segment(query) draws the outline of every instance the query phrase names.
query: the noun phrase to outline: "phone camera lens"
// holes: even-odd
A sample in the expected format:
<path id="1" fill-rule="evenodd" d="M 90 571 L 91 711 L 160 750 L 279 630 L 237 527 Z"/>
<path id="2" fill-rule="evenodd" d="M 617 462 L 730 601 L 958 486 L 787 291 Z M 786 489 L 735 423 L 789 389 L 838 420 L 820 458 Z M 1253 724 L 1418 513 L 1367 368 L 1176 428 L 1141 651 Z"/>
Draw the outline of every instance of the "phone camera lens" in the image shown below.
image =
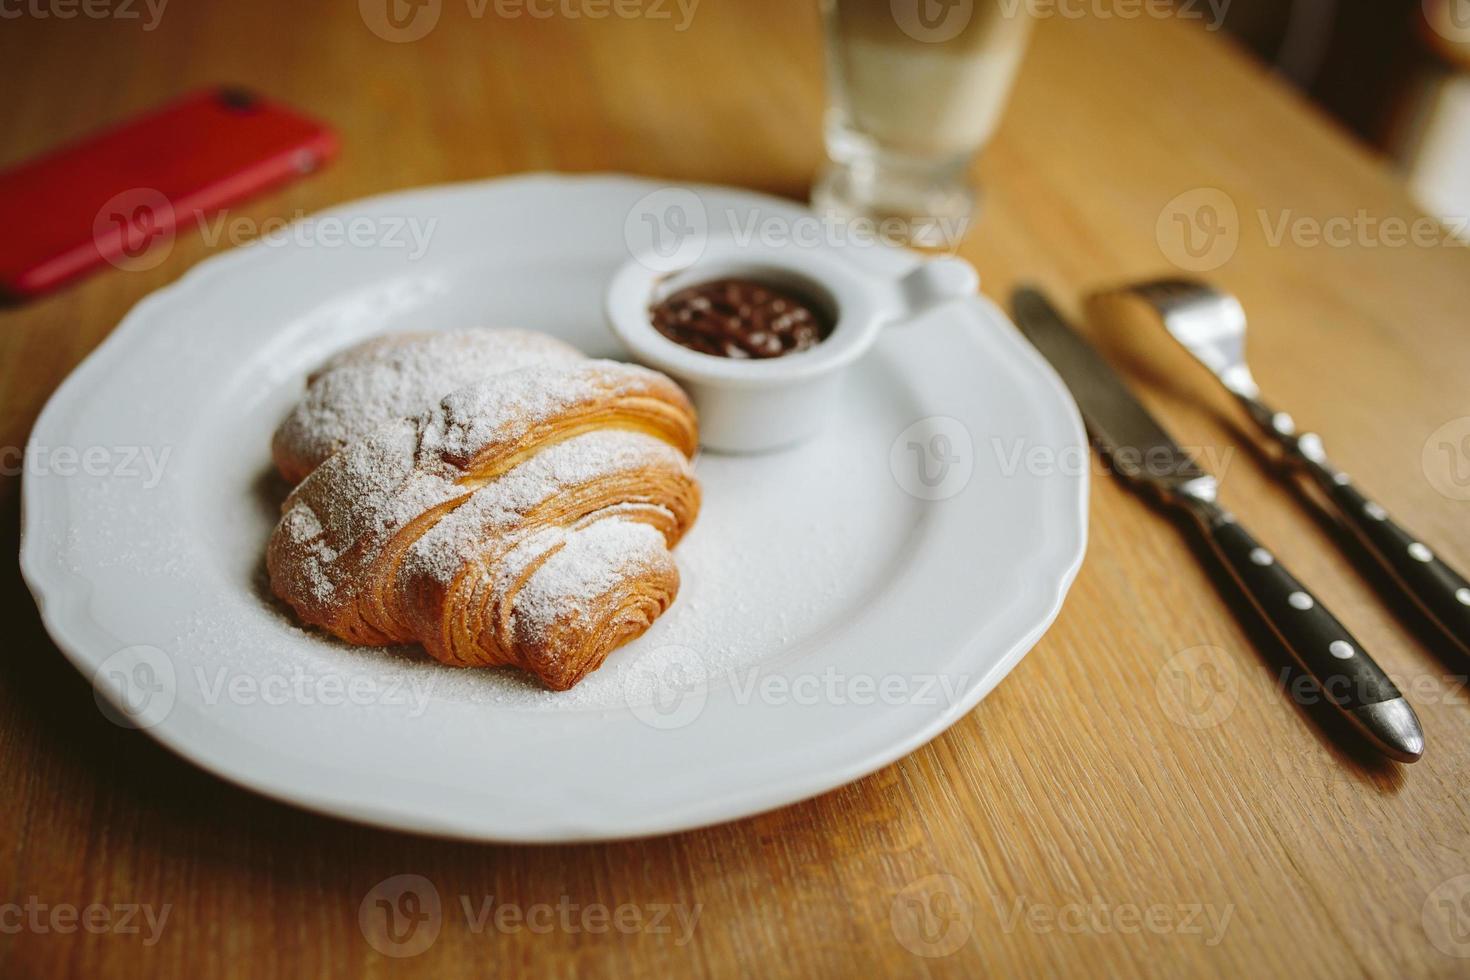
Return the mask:
<path id="1" fill-rule="evenodd" d="M 254 110 L 257 104 L 257 99 L 254 94 L 246 90 L 238 88 L 223 88 L 218 91 L 217 98 L 220 103 L 231 111 L 240 112 L 248 112 Z"/>

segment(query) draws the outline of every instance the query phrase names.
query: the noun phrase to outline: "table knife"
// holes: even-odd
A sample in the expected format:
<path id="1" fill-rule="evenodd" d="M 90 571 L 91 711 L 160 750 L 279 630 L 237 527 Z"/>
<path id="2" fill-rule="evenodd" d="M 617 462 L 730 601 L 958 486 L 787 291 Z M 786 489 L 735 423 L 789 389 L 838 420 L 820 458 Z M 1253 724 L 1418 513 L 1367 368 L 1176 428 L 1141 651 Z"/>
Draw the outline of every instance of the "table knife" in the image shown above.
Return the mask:
<path id="1" fill-rule="evenodd" d="M 1422 756 L 1424 744 L 1421 726 L 1411 706 L 1362 646 L 1316 597 L 1216 501 L 1218 484 L 1151 416 L 1097 351 L 1071 328 L 1040 292 L 1022 287 L 1014 293 L 1012 303 L 1018 327 L 1060 375 L 1078 403 L 1094 444 L 1127 483 L 1189 513 L 1205 539 L 1255 608 L 1302 667 L 1316 681 L 1327 700 L 1384 755 L 1399 762 L 1414 762 Z"/>
<path id="2" fill-rule="evenodd" d="M 1319 434 L 1300 431 L 1291 416 L 1265 403 L 1245 358 L 1246 314 L 1237 298 L 1198 280 L 1173 278 L 1139 283 L 1095 294 L 1090 301 L 1099 313 L 1130 305 L 1110 301 L 1138 298 L 1165 330 L 1207 369 L 1235 396 L 1264 434 L 1282 448 L 1285 473 L 1305 472 L 1335 509 L 1340 520 L 1391 579 L 1461 653 L 1470 657 L 1470 581 L 1434 552 L 1422 538 L 1410 532 L 1329 459 Z"/>

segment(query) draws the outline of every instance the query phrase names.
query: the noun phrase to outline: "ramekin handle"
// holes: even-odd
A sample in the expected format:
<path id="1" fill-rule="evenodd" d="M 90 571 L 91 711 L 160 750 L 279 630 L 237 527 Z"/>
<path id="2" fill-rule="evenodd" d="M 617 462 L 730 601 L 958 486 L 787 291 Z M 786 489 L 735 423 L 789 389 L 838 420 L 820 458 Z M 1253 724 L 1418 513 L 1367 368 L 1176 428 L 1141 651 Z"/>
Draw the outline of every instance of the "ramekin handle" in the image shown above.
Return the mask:
<path id="1" fill-rule="evenodd" d="M 903 303 L 902 317 L 906 319 L 918 316 L 933 308 L 957 299 L 967 298 L 976 294 L 979 286 L 979 277 L 975 269 L 966 261 L 958 258 L 944 257 L 924 261 L 898 281 Z"/>

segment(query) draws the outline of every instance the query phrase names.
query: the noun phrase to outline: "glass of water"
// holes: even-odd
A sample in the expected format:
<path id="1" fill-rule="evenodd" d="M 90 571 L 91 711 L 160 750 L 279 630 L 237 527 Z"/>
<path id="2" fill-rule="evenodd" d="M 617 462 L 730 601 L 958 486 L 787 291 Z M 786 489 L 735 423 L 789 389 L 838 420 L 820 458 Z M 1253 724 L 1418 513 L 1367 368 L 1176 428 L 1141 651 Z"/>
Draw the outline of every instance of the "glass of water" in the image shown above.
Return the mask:
<path id="1" fill-rule="evenodd" d="M 824 133 L 829 162 L 813 188 L 813 208 L 845 219 L 864 218 L 878 223 L 900 218 L 909 244 L 923 248 L 951 248 L 963 237 L 976 206 L 976 192 L 967 175 L 972 162 L 998 124 L 1029 38 L 1033 19 L 1027 0 L 820 0 L 825 24 L 829 95 Z"/>

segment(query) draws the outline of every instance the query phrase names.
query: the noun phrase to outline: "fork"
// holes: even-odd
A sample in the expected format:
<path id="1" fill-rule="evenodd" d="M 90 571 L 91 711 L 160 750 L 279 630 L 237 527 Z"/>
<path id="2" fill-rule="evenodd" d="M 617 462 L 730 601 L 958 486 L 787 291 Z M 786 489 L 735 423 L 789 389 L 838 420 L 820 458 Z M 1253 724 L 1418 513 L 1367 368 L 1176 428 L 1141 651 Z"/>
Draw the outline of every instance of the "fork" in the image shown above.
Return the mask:
<path id="1" fill-rule="evenodd" d="M 1306 472 L 1335 507 L 1342 520 L 1399 587 L 1464 655 L 1470 656 L 1470 582 L 1441 559 L 1419 537 L 1409 532 L 1328 459 L 1320 436 L 1311 431 L 1299 432 L 1292 416 L 1263 402 L 1245 357 L 1246 314 L 1235 297 L 1197 280 L 1170 278 L 1127 285 L 1094 293 L 1089 299 L 1089 309 L 1102 310 L 1110 299 L 1139 298 L 1159 317 L 1168 333 L 1211 371 L 1245 408 L 1263 432 L 1285 450 L 1284 461 L 1294 470 Z"/>

